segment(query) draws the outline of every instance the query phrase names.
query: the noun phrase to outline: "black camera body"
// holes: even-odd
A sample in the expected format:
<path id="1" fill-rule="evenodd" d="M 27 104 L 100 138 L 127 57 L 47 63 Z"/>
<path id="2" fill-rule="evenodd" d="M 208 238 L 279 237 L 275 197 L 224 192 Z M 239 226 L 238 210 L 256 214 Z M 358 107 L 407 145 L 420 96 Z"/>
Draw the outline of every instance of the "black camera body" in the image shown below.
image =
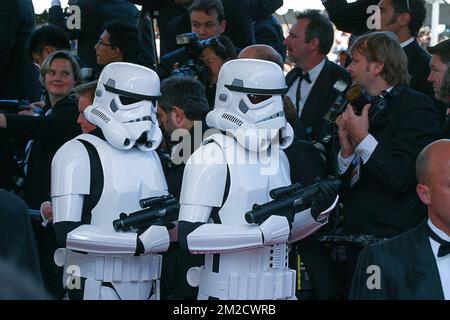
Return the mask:
<path id="1" fill-rule="evenodd" d="M 182 66 L 171 71 L 172 75 L 184 76 L 196 78 L 203 84 L 206 85 L 209 80 L 208 69 L 200 57 L 205 46 L 203 41 L 199 40 L 196 33 L 185 33 L 176 36 L 176 41 L 177 45 L 183 48 L 188 59 Z"/>
<path id="2" fill-rule="evenodd" d="M 344 112 L 349 104 L 352 105 L 354 113 L 359 116 L 361 115 L 365 105 L 371 104 L 371 107 L 369 111 L 369 122 L 372 127 L 379 124 L 384 121 L 385 117 L 386 101 L 386 97 L 382 95 L 375 97 L 370 97 L 361 85 L 350 85 L 342 80 L 337 80 L 333 87 L 333 88 L 338 94 L 337 98 L 324 117 L 325 122 L 317 140 L 324 145 L 328 145 L 334 141 L 332 137 L 336 135 L 336 127 L 335 122 L 337 117 Z"/>

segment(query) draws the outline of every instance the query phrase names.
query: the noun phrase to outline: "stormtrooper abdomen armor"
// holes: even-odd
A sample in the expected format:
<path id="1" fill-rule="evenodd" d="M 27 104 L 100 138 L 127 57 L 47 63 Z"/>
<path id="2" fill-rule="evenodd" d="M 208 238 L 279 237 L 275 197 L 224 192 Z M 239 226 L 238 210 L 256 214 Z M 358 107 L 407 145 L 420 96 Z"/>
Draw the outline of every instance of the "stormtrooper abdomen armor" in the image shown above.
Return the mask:
<path id="1" fill-rule="evenodd" d="M 60 249 L 55 256 L 58 263 L 64 266 L 67 274 L 67 268 L 74 265 L 80 267 L 80 276 L 86 279 L 84 299 L 114 298 L 114 293 L 107 294 L 108 288 L 102 287 L 102 282 L 111 283 L 120 299 L 149 299 L 154 281 L 160 278 L 161 256 L 156 254 L 146 254 L 134 257 L 137 241 L 137 234 L 133 232 L 114 232 L 112 221 L 119 218 L 121 212 L 130 213 L 141 209 L 139 205 L 140 199 L 167 194 L 167 186 L 158 156 L 154 151 L 144 152 L 134 149 L 125 151 L 114 148 L 104 140 L 92 135 L 84 134 L 66 143 L 56 154 L 52 164 L 52 197 L 55 223 L 67 221 L 81 221 L 83 203 L 89 195 L 90 183 L 89 158 L 85 147 L 81 141 L 86 141 L 94 147 L 98 154 L 103 172 L 104 185 L 99 200 L 92 210 L 90 225 L 82 225 L 68 234 L 65 251 Z M 148 252 L 161 252 L 166 250 L 169 244 L 167 231 L 163 226 L 154 231 L 153 249 Z"/>
<path id="2" fill-rule="evenodd" d="M 206 202 L 212 199 L 220 200 L 224 192 L 224 184 L 217 188 L 200 178 L 200 183 L 190 183 L 189 176 L 194 171 L 208 166 L 207 162 L 212 161 L 216 165 L 222 161 L 225 171 L 224 182 L 228 170 L 230 185 L 226 199 L 218 213 L 220 225 L 205 224 L 196 229 L 187 236 L 187 243 L 190 251 L 196 253 L 205 253 L 205 265 L 199 269 L 191 269 L 188 273 L 188 279 L 192 285 L 199 285 L 199 298 L 240 299 L 284 299 L 293 297 L 295 290 L 295 271 L 288 268 L 288 255 L 286 238 L 281 243 L 265 246 L 259 226 L 246 224 L 245 212 L 249 211 L 255 203 L 261 204 L 270 201 L 269 190 L 290 184 L 289 166 L 285 153 L 277 148 L 258 153 L 245 150 L 233 137 L 217 134 L 210 137 L 210 142 L 200 148 L 187 163 L 180 202 L 180 220 L 192 222 L 205 222 L 209 217 L 192 214 L 191 206 L 204 205 L 214 205 Z M 223 170 L 214 170 L 219 175 L 211 174 L 219 181 Z M 289 226 L 282 231 L 289 235 Z M 203 150 L 205 149 L 216 150 L 212 152 Z M 201 157 L 206 162 L 201 164 Z M 197 156 L 203 153 L 202 157 Z"/>

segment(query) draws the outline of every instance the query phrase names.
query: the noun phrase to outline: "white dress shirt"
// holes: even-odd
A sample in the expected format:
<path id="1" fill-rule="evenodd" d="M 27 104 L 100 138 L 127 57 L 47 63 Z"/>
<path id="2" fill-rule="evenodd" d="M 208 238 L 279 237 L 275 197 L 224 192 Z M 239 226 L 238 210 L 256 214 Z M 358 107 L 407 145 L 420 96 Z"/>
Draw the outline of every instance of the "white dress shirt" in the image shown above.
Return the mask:
<path id="1" fill-rule="evenodd" d="M 310 91 L 311 91 L 325 64 L 325 58 L 321 62 L 312 69 L 308 71 L 309 76 L 312 83 L 308 83 L 307 81 L 302 81 L 301 86 L 301 98 L 299 106 L 298 115 L 300 117 L 306 101 L 308 98 Z M 289 88 L 287 94 L 290 98 L 292 102 L 296 105 L 296 95 L 297 89 L 299 82 L 299 77 L 294 82 Z"/>
<path id="2" fill-rule="evenodd" d="M 433 253 L 438 269 L 445 300 L 450 300 L 450 254 L 442 257 L 437 256 L 440 244 L 430 237 L 429 239 Z M 438 236 L 445 241 L 450 242 L 450 236 L 438 228 L 432 223 L 430 219 L 428 219 L 428 224 L 432 231 Z"/>

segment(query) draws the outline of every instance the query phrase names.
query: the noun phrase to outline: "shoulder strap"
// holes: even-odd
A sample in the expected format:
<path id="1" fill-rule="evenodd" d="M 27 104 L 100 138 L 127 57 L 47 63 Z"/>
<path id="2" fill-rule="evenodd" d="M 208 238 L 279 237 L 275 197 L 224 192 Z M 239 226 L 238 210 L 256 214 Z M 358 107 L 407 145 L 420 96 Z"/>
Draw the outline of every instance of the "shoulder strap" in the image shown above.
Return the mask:
<path id="1" fill-rule="evenodd" d="M 84 224 L 90 224 L 91 222 L 92 210 L 97 204 L 103 191 L 104 181 L 103 171 L 100 158 L 97 149 L 89 142 L 83 139 L 76 139 L 83 144 L 87 151 L 90 161 L 90 190 L 89 195 L 84 197 L 81 222 Z"/>

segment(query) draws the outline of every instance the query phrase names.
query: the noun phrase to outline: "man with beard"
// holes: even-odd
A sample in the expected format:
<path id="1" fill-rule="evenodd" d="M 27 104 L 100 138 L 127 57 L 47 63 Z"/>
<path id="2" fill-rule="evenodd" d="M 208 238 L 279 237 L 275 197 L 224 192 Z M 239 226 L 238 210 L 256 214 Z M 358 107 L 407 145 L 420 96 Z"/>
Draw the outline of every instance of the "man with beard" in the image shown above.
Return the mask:
<path id="1" fill-rule="evenodd" d="M 210 109 L 208 105 L 203 85 L 197 79 L 173 76 L 164 80 L 161 84 L 161 96 L 158 106 L 158 115 L 160 126 L 163 131 L 168 155 L 161 157 L 170 194 L 179 200 L 185 163 L 189 157 L 200 144 L 203 138 L 203 134 L 207 128 L 204 118 Z M 195 299 L 197 295 L 197 288 L 192 288 L 186 281 L 186 272 L 190 267 L 199 266 L 203 263 L 203 255 L 192 255 L 181 250 L 177 242 L 173 242 L 168 251 L 164 254 L 161 281 L 161 299 Z M 170 231 L 172 241 L 172 235 L 177 235 L 177 227 Z"/>

